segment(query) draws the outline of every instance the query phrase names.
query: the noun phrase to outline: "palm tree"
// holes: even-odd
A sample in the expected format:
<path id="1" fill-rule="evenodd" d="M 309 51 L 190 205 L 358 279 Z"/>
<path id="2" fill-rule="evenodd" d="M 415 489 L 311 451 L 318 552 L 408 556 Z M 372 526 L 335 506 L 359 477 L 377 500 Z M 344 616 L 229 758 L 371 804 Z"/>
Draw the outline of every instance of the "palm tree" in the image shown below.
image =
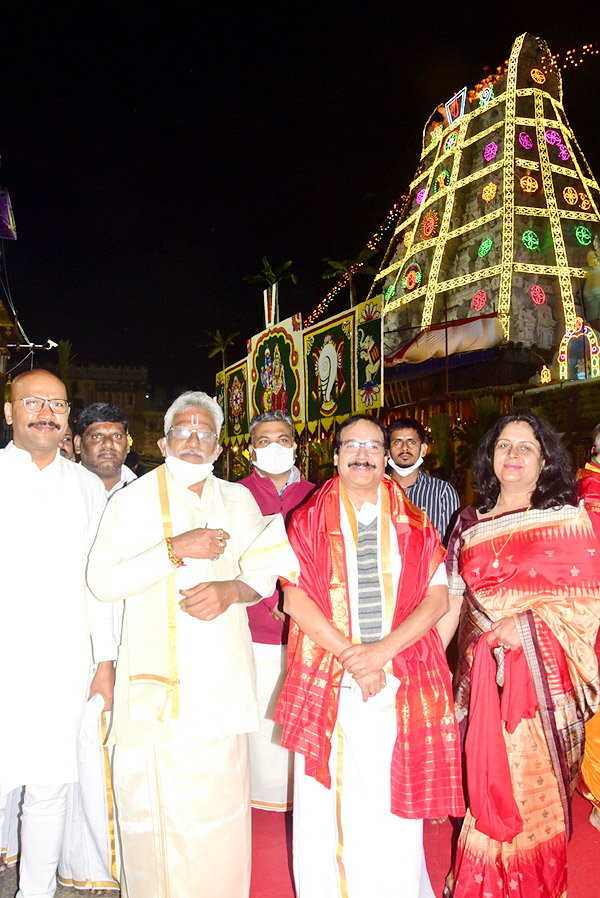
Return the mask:
<path id="1" fill-rule="evenodd" d="M 357 305 L 356 287 L 354 283 L 354 276 L 357 274 L 369 275 L 374 277 L 378 274 L 378 270 L 372 266 L 365 266 L 364 262 L 376 253 L 376 249 L 365 248 L 361 252 L 355 259 L 334 260 L 329 258 L 322 259 L 329 267 L 322 275 L 322 279 L 331 279 L 335 278 L 348 283 L 350 293 L 351 307 Z"/>
<path id="2" fill-rule="evenodd" d="M 254 284 L 267 284 L 265 291 L 265 326 L 269 326 L 269 317 L 273 321 L 279 321 L 277 295 L 278 291 L 277 286 L 280 281 L 290 279 L 294 285 L 297 283 L 297 277 L 290 269 L 293 263 L 289 260 L 280 263 L 274 267 L 270 264 L 266 256 L 262 256 L 262 269 L 258 274 L 245 276 L 244 279 L 247 283 Z M 272 314 L 269 316 L 267 299 L 271 304 Z"/>
<path id="3" fill-rule="evenodd" d="M 58 360 L 59 376 L 65 385 L 67 396 L 70 396 L 70 368 L 76 357 L 72 352 L 72 344 L 69 340 L 59 340 L 57 349 L 58 353 Z"/>
<path id="4" fill-rule="evenodd" d="M 225 338 L 221 333 L 219 329 L 214 332 L 205 331 L 210 338 L 210 341 L 200 345 L 209 349 L 208 358 L 212 358 L 221 352 L 222 365 L 221 370 L 224 371 L 226 367 L 226 351 L 229 347 L 239 335 L 240 331 L 231 332 Z"/>

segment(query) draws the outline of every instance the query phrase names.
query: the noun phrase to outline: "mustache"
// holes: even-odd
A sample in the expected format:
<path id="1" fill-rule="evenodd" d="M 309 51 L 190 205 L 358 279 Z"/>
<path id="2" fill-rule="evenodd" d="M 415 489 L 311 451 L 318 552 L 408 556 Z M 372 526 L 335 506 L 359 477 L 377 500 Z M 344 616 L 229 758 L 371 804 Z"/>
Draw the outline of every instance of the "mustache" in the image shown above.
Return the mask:
<path id="1" fill-rule="evenodd" d="M 54 428 L 60 431 L 60 425 L 55 422 L 56 421 L 50 420 L 39 420 L 35 422 L 28 423 L 27 426 L 29 428 L 35 427 L 39 425 L 49 426 Z"/>
<path id="2" fill-rule="evenodd" d="M 367 466 L 370 468 L 375 469 L 375 465 L 367 461 L 353 461 L 355 462 L 350 462 L 348 466 L 358 466 L 363 467 Z"/>

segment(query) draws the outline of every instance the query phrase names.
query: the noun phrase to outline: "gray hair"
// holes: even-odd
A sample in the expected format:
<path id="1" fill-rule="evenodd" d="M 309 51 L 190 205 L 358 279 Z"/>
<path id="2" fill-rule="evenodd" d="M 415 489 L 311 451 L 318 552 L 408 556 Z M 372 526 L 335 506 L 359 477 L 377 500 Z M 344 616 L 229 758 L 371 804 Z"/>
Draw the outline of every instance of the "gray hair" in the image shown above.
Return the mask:
<path id="1" fill-rule="evenodd" d="M 254 432 L 257 425 L 265 423 L 278 422 L 286 424 L 289 428 L 292 441 L 294 441 L 294 427 L 292 418 L 290 416 L 279 410 L 271 410 L 256 416 L 251 420 L 249 429 L 250 431 L 250 442 L 254 445 Z"/>
<path id="2" fill-rule="evenodd" d="M 201 408 L 210 415 L 214 422 L 218 440 L 220 435 L 224 420 L 223 412 L 219 404 L 205 392 L 199 391 L 188 391 L 181 394 L 170 406 L 165 413 L 164 422 L 164 431 L 166 436 L 170 429 L 175 415 L 188 409 Z"/>

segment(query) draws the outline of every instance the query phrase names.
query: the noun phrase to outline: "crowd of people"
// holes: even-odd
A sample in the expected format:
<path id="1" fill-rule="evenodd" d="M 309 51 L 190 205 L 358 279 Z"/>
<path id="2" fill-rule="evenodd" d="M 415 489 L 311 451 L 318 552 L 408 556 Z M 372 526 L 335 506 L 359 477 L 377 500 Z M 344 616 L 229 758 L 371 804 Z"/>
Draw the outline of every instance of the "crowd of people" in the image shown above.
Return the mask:
<path id="1" fill-rule="evenodd" d="M 0 542 L 6 586 L 0 595 L 0 668 L 5 726 L 0 731 L 0 825 L 4 865 L 19 862 L 18 898 L 53 898 L 57 883 L 132 898 L 247 898 L 251 886 L 251 807 L 272 813 L 293 809 L 293 866 L 297 898 L 433 898 L 423 850 L 423 822 L 451 817 L 463 822 L 444 894 L 450 898 L 564 898 L 567 887 L 566 846 L 572 828 L 571 799 L 578 782 L 591 803 L 590 822 L 600 830 L 600 733 L 598 660 L 595 650 L 600 608 L 600 425 L 593 434 L 591 459 L 575 480 L 568 454 L 550 424 L 528 412 L 505 416 L 484 436 L 472 459 L 476 503 L 462 511 L 455 488 L 421 469 L 429 444 L 422 423 L 404 417 L 385 426 L 376 416 L 352 415 L 339 425 L 334 437 L 335 476 L 318 489 L 299 474 L 293 420 L 278 410 L 257 415 L 250 424 L 251 475 L 234 484 L 214 476 L 224 415 L 205 392 L 183 392 L 166 411 L 160 447 L 165 462 L 138 479 L 125 464 L 129 446 L 127 416 L 109 403 L 93 403 L 70 424 L 66 386 L 50 372 L 36 368 L 15 378 L 4 411 L 13 439 L 0 453 L 0 486 L 5 503 Z M 445 651 L 458 630 L 458 659 L 453 682 Z"/>

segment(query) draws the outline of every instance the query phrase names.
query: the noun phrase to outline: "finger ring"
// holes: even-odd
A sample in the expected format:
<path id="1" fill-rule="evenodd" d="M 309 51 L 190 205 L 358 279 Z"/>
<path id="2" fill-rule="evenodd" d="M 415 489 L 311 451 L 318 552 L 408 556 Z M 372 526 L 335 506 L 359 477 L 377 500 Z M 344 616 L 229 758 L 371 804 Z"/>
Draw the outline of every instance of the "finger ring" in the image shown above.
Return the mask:
<path id="1" fill-rule="evenodd" d="M 212 559 L 214 561 L 216 561 L 219 557 L 218 553 L 214 555 Z"/>

